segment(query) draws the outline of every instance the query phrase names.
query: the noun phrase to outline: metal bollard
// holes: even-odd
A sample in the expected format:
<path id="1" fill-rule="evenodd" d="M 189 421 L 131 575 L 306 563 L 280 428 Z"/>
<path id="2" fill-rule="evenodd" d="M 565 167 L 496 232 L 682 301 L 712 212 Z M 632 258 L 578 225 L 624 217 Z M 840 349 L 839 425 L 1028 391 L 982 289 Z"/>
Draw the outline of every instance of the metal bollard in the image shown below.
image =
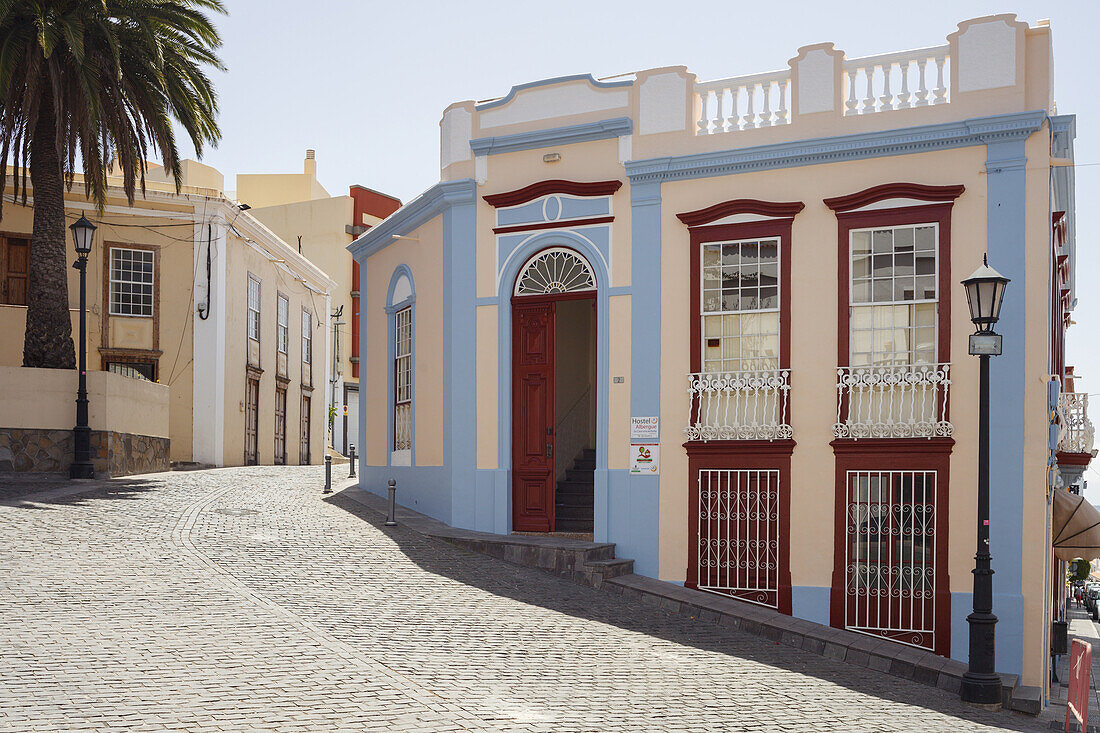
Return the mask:
<path id="1" fill-rule="evenodd" d="M 325 454 L 325 486 L 322 494 L 328 494 L 332 493 L 331 482 L 331 455 Z"/>
<path id="2" fill-rule="evenodd" d="M 384 526 L 396 526 L 395 515 L 396 480 L 391 478 L 388 482 L 389 502 L 389 507 L 388 516 Z"/>
<path id="3" fill-rule="evenodd" d="M 356 452 L 355 446 L 353 443 L 350 447 L 350 470 L 348 478 L 355 478 L 356 474 L 355 470 Z"/>

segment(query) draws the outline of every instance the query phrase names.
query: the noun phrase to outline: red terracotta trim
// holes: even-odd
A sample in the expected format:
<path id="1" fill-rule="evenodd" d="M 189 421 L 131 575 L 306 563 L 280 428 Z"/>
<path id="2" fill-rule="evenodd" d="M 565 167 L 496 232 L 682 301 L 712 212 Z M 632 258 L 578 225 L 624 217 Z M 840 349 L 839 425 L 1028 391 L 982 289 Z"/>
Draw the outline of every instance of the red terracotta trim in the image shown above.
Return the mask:
<path id="1" fill-rule="evenodd" d="M 718 203 L 706 208 L 678 214 L 677 217 L 688 227 L 701 226 L 728 216 L 739 214 L 752 214 L 777 218 L 792 218 L 805 208 L 804 202 L 774 202 L 751 199 L 736 199 Z"/>
<path id="2" fill-rule="evenodd" d="M 494 233 L 500 234 L 548 229 L 573 227 L 609 223 L 614 221 L 614 216 L 599 217 L 556 221 L 516 225 L 492 228 Z"/>
<path id="3" fill-rule="evenodd" d="M 847 539 L 847 474 L 848 470 L 917 471 L 936 471 L 936 513 L 937 517 L 934 572 L 936 577 L 934 631 L 935 643 L 933 652 L 941 656 L 950 656 L 951 604 L 949 569 L 949 537 L 950 455 L 955 440 L 948 438 L 926 439 L 883 439 L 835 440 L 831 443 L 835 453 L 834 540 L 834 561 L 830 605 L 830 624 L 837 628 L 845 628 L 846 591 L 845 554 Z"/>
<path id="4" fill-rule="evenodd" d="M 836 212 L 844 212 L 884 200 L 894 198 L 906 198 L 932 202 L 952 202 L 966 190 L 963 185 L 938 186 L 901 182 L 895 182 L 872 187 L 852 194 L 824 199 L 824 205 Z"/>
<path id="5" fill-rule="evenodd" d="M 875 456 L 876 465 L 882 465 L 878 455 L 893 457 L 906 457 L 921 455 L 929 455 L 950 454 L 955 444 L 954 438 L 876 438 L 852 439 L 836 439 L 831 442 L 835 455 L 854 456 Z"/>
<path id="6" fill-rule="evenodd" d="M 759 440 L 729 440 L 703 441 L 690 441 L 683 444 L 688 456 L 738 456 L 742 455 L 751 456 L 763 455 L 776 456 L 790 456 L 797 443 L 792 439 L 780 439 L 775 441 Z"/>
<path id="7" fill-rule="evenodd" d="M 1087 466 L 1089 465 L 1093 457 L 1091 453 L 1074 453 L 1059 451 L 1056 452 L 1057 463 L 1064 465 Z"/>
<path id="8" fill-rule="evenodd" d="M 557 179 L 551 179 L 537 182 L 516 190 L 483 196 L 483 201 L 496 208 L 519 205 L 553 193 L 560 193 L 581 196 L 610 196 L 620 189 L 623 181 L 614 180 L 593 182 L 579 182 Z"/>

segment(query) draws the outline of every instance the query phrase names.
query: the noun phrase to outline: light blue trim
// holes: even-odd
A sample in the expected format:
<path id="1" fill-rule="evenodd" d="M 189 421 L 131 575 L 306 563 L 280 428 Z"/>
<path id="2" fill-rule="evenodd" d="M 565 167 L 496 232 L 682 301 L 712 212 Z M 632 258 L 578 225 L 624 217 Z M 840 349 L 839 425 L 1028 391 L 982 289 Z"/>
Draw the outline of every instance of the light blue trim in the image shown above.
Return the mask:
<path id="1" fill-rule="evenodd" d="M 481 111 L 505 105 L 513 99 L 518 92 L 535 87 L 580 80 L 586 80 L 595 88 L 621 88 L 633 86 L 633 81 L 629 80 L 618 82 L 602 82 L 597 80 L 590 74 L 577 74 L 550 78 L 526 83 L 512 87 L 507 95 L 499 99 L 483 103 L 475 106 L 476 111 Z"/>
<path id="2" fill-rule="evenodd" d="M 478 297 L 475 301 L 475 305 L 479 307 L 486 306 L 497 305 L 499 301 L 496 296 L 489 296 L 487 297 Z"/>
<path id="3" fill-rule="evenodd" d="M 661 309 L 661 181 L 631 184 L 631 289 L 646 296 L 631 299 L 630 415 L 660 417 Z M 631 475 L 627 470 L 608 471 L 605 497 L 597 496 L 597 506 L 604 502 L 607 507 L 605 524 L 596 516 L 595 540 L 615 542 L 617 556 L 634 558 L 636 573 L 653 577 L 658 576 L 660 476 Z"/>
<path id="4" fill-rule="evenodd" d="M 990 358 L 990 549 L 994 574 L 994 613 L 998 616 L 997 635 L 997 671 L 1020 674 L 1023 666 L 1023 555 L 1024 471 L 1023 462 L 1027 415 L 1026 405 L 1019 397 L 1027 387 L 1025 355 L 1027 350 L 1046 346 L 1026 343 L 1025 304 L 1029 278 L 1041 277 L 1046 292 L 1048 272 L 1029 273 L 1026 268 L 1026 167 L 1025 140 L 1016 140 L 988 144 L 986 165 L 987 199 L 987 243 L 989 264 L 1012 281 L 1006 290 L 997 329 L 1003 336 L 1003 355 Z M 958 263 L 959 271 L 965 272 L 981 263 Z"/>
<path id="5" fill-rule="evenodd" d="M 361 267 L 367 258 L 398 240 L 393 239 L 394 235 L 405 235 L 453 206 L 464 204 L 473 204 L 476 199 L 476 182 L 472 179 L 439 182 L 389 216 L 385 220 L 356 239 L 347 248 Z"/>
<path id="6" fill-rule="evenodd" d="M 365 464 L 359 467 L 359 487 L 383 498 L 388 497 L 388 479 L 395 479 L 397 483 L 396 501 L 399 506 L 397 511 L 398 521 L 402 522 L 401 507 L 407 507 L 443 522 L 449 523 L 452 511 L 452 499 L 447 471 L 441 466 L 374 466 Z"/>
<path id="7" fill-rule="evenodd" d="M 1071 310 L 1074 306 L 1076 298 L 1076 224 L 1075 197 L 1075 168 L 1071 166 L 1061 166 L 1052 169 L 1053 211 L 1065 211 L 1067 220 L 1067 238 L 1066 249 L 1069 255 L 1069 283 L 1071 295 Z M 1052 156 L 1073 160 L 1075 159 L 1074 142 L 1076 135 L 1076 119 L 1074 115 L 1061 115 L 1050 118 L 1052 133 Z"/>
<path id="8" fill-rule="evenodd" d="M 973 595 L 969 592 L 951 592 L 950 639 L 950 658 L 968 663 L 969 653 L 969 624 L 966 617 L 973 611 Z M 1007 671 L 1003 666 L 1001 657 L 1000 638 L 1001 623 L 998 622 L 995 654 L 997 671 Z M 1001 611 L 995 605 L 994 613 L 999 615 Z"/>
<path id="9" fill-rule="evenodd" d="M 395 358 L 396 312 L 410 306 L 411 346 L 410 393 L 411 397 L 410 424 L 410 466 L 415 466 L 415 408 L 416 402 L 415 391 L 416 311 L 415 304 L 416 296 L 415 283 L 412 272 L 408 265 L 402 263 L 395 268 L 391 276 L 387 292 L 385 311 L 387 315 L 387 418 L 386 466 L 391 466 L 395 434 L 394 414 L 395 410 L 395 376 L 393 367 Z M 392 302 L 396 285 L 402 277 L 408 278 L 411 293 L 399 303 Z"/>
<path id="10" fill-rule="evenodd" d="M 600 503 L 600 484 L 606 485 L 608 442 L 609 325 L 608 292 L 609 275 L 599 251 L 586 239 L 567 231 L 547 230 L 532 237 L 518 246 L 513 254 L 504 264 L 501 274 L 498 295 L 498 456 L 500 468 L 510 472 L 512 455 L 512 318 L 511 297 L 516 279 L 523 265 L 537 252 L 553 245 L 572 248 L 587 260 L 596 278 L 597 290 L 596 439 L 595 500 L 594 521 L 597 528 L 606 523 L 607 503 Z M 510 481 L 506 492 L 507 506 L 505 515 L 498 518 L 494 532 L 505 534 L 511 531 L 511 495 Z M 504 518 L 506 524 L 498 523 Z M 656 553 L 656 544 L 651 550 Z"/>
<path id="11" fill-rule="evenodd" d="M 792 586 L 792 616 L 826 626 L 830 626 L 831 587 L 807 586 Z"/>
<path id="12" fill-rule="evenodd" d="M 632 120 L 627 116 L 594 122 L 506 135 L 473 139 L 469 141 L 470 147 L 475 155 L 491 155 L 559 145 L 564 145 L 619 137 L 632 134 Z"/>
<path id="13" fill-rule="evenodd" d="M 633 184 L 649 181 L 667 181 L 722 176 L 747 172 L 924 152 L 1022 139 L 1039 129 L 1047 118 L 1045 111 L 1032 111 L 908 128 L 781 143 L 734 150 L 729 150 L 674 157 L 665 157 L 625 162 L 625 168 Z"/>
<path id="14" fill-rule="evenodd" d="M 476 325 L 476 218 L 475 201 L 473 197 L 452 203 L 443 213 L 442 271 L 443 275 L 443 411 L 444 465 L 448 471 L 451 499 L 451 526 L 467 529 L 477 529 L 477 499 L 476 466 L 477 442 L 477 389 L 476 378 L 477 348 Z"/>

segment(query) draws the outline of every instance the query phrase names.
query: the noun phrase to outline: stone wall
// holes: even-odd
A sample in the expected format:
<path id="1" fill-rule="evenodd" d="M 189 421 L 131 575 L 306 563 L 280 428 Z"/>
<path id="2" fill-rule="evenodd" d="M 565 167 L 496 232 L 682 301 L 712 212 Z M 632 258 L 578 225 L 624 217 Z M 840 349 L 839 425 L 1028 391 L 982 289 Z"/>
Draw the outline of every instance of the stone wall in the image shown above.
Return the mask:
<path id="1" fill-rule="evenodd" d="M 0 428 L 0 472 L 33 473 L 67 473 L 73 457 L 73 430 L 27 428 Z M 112 431 L 92 430 L 91 435 L 92 460 L 96 476 L 111 477 L 169 470 L 169 438 L 129 434 Z"/>

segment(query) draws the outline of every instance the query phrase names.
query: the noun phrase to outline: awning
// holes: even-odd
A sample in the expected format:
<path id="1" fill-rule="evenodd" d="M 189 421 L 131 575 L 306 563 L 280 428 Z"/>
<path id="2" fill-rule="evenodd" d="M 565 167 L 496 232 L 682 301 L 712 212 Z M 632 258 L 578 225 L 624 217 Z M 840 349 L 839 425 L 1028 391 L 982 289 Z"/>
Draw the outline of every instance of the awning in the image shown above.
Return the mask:
<path id="1" fill-rule="evenodd" d="M 1100 511 L 1081 496 L 1072 494 L 1062 489 L 1055 489 L 1052 532 L 1055 555 L 1059 560 L 1070 561 L 1077 558 L 1088 560 L 1100 558 Z"/>

